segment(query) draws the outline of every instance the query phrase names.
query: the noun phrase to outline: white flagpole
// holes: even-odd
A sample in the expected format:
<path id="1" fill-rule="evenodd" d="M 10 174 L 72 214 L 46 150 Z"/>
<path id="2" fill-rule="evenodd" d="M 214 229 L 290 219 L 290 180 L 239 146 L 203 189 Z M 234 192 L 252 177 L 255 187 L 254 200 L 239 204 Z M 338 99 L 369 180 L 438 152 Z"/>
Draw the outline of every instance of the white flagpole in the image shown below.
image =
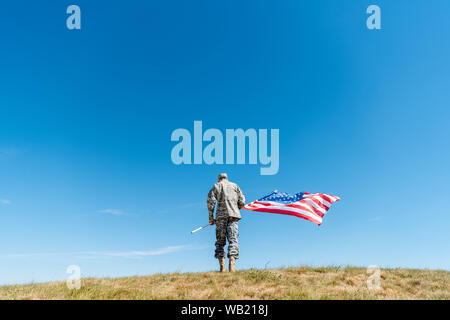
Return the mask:
<path id="1" fill-rule="evenodd" d="M 201 230 L 202 229 L 207 227 L 211 225 L 212 224 L 207 224 L 207 225 L 200 227 L 192 231 L 191 230 L 191 234 L 193 234 Z"/>

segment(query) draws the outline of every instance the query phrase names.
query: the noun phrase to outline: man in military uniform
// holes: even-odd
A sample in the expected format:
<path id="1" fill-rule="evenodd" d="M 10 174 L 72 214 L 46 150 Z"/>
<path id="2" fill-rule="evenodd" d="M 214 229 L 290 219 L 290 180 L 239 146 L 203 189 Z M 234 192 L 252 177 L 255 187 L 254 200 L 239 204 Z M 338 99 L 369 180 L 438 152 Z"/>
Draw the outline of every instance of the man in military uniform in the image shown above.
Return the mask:
<path id="1" fill-rule="evenodd" d="M 239 252 L 238 241 L 238 222 L 241 218 L 240 211 L 245 204 L 245 198 L 238 185 L 229 181 L 225 172 L 218 175 L 218 182 L 213 186 L 208 195 L 207 200 L 207 205 L 209 213 L 209 221 L 211 225 L 216 224 L 216 229 L 215 258 L 219 259 L 220 268 L 220 272 L 225 272 L 225 253 L 224 248 L 227 238 L 229 243 L 228 247 L 229 269 L 230 272 L 235 271 L 235 260 L 238 259 Z M 216 202 L 217 200 L 216 219 L 213 215 Z"/>

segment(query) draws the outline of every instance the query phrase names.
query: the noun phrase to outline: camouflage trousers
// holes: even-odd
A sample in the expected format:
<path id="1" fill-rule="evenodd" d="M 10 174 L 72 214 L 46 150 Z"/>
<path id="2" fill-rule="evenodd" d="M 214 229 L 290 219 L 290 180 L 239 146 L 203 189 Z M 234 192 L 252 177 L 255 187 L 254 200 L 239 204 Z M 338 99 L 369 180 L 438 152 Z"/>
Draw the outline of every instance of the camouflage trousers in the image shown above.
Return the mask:
<path id="1" fill-rule="evenodd" d="M 220 219 L 215 221 L 216 229 L 215 258 L 221 259 L 225 257 L 225 252 L 224 247 L 226 243 L 227 238 L 229 243 L 228 248 L 228 258 L 233 257 L 237 259 L 239 255 L 238 236 L 238 224 L 239 218 L 226 218 L 224 219 Z"/>

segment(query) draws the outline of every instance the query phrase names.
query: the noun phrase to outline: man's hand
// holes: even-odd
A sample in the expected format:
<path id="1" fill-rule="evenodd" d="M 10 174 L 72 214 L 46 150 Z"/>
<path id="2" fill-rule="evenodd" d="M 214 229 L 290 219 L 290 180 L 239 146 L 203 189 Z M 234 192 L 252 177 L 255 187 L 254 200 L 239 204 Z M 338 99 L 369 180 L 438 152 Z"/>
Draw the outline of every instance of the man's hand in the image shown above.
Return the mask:
<path id="1" fill-rule="evenodd" d="M 213 218 L 210 218 L 209 221 L 210 225 L 214 225 L 215 222 Z"/>

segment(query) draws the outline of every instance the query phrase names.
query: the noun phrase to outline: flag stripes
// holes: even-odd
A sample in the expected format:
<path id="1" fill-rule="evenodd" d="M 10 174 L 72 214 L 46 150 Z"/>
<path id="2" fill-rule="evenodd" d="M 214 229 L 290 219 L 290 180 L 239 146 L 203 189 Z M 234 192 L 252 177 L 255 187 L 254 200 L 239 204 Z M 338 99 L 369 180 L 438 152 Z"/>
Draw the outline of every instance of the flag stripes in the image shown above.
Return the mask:
<path id="1" fill-rule="evenodd" d="M 259 212 L 264 212 L 282 214 L 295 216 L 315 223 L 321 225 L 325 214 L 329 209 L 333 203 L 340 200 L 340 198 L 335 196 L 319 193 L 311 193 L 303 192 L 292 195 L 275 191 L 270 194 L 262 198 L 245 205 L 242 209 Z"/>

